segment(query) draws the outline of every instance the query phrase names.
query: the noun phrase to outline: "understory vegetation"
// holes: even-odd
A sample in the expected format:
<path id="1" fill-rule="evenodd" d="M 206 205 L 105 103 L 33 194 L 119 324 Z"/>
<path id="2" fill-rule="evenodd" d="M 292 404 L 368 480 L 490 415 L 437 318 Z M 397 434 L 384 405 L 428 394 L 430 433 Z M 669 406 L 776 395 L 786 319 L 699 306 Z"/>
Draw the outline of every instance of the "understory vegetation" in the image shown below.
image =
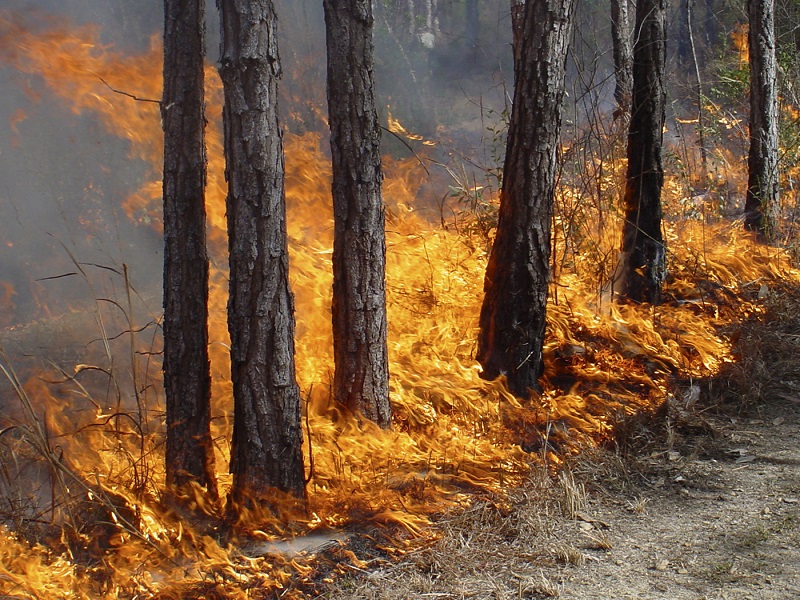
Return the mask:
<path id="1" fill-rule="evenodd" d="M 0 593 L 15 598 L 258 598 L 557 597 L 566 593 L 565 570 L 591 567 L 618 544 L 615 531 L 596 510 L 598 497 L 634 517 L 646 514 L 715 462 L 755 456 L 737 449 L 738 419 L 797 419 L 797 407 L 785 417 L 771 413 L 780 402 L 797 403 L 800 261 L 800 106 L 796 0 L 780 1 L 780 216 L 774 242 L 768 245 L 744 231 L 741 223 L 747 177 L 747 80 L 741 6 L 703 16 L 700 77 L 675 52 L 665 134 L 664 226 L 669 272 L 660 306 L 616 302 L 608 285 L 619 255 L 627 121 L 613 112 L 613 71 L 604 44 L 607 5 L 583 5 L 571 54 L 559 162 L 543 391 L 520 401 L 497 382 L 482 381 L 474 357 L 483 277 L 496 226 L 511 82 L 509 48 L 498 46 L 496 31 L 509 24 L 483 12 L 474 55 L 462 55 L 458 34 L 419 18 L 411 24 L 397 2 L 383 2 L 377 18 L 384 80 L 384 196 L 387 219 L 387 286 L 393 431 L 383 431 L 333 405 L 330 396 L 330 165 L 326 154 L 318 89 L 304 93 L 315 64 L 302 55 L 287 75 L 287 190 L 292 286 L 296 297 L 298 374 L 303 400 L 308 513 L 298 514 L 276 502 L 233 523 L 200 491 L 175 506 L 163 494 L 164 405 L 161 379 L 160 280 L 151 273 L 133 283 L 134 262 L 83 260 L 73 244 L 59 243 L 66 269 L 36 281 L 44 307 L 0 314 L 0 407 Z M 219 87 L 211 75 L 209 94 L 209 238 L 212 246 L 211 357 L 214 382 L 212 430 L 221 495 L 230 489 L 231 386 L 225 325 L 224 178 L 219 158 Z M 51 24 L 50 35 L 30 36 L 56 45 L 0 57 L 23 73 L 44 77 L 36 91 L 68 102 L 75 89 L 60 79 L 59 69 L 79 82 L 97 85 L 97 74 L 136 73 L 145 81 L 159 80 L 152 53 L 133 57 L 106 48 L 87 58 L 74 49 L 95 43 L 88 31 L 73 34 Z M 125 207 L 133 227 L 158 231 L 159 108 L 139 101 L 130 115 L 114 108 L 123 85 L 113 83 L 90 88 L 101 101 L 71 108 L 124 140 L 153 181 L 132 181 Z M 787 512 L 761 529 L 742 532 L 739 542 L 753 548 L 781 533 L 797 548 L 797 514 Z M 80 281 L 80 301 L 62 311 L 57 283 Z M 717 565 L 703 564 L 705 581 L 736 577 L 722 552 Z M 678 560 L 659 557 L 641 568 L 663 572 Z M 22 35 L 0 16 L 0 42 Z M 58 49 L 71 69 L 41 66 Z M 449 2 L 450 17 L 467 18 L 461 3 Z M 113 217 L 92 206 L 98 221 Z"/>

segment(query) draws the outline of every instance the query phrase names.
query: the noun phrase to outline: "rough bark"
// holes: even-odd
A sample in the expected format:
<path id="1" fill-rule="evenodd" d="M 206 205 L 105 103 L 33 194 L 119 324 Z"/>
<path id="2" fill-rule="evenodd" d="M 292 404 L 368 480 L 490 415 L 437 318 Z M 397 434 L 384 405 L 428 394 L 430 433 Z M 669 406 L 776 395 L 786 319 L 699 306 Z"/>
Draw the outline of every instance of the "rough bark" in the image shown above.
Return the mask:
<path id="1" fill-rule="evenodd" d="M 516 63 L 514 99 L 508 137 L 497 232 L 489 260 L 484 286 L 485 294 L 480 316 L 478 359 L 483 368 L 483 377 L 492 379 L 502 374 L 506 376 L 510 391 L 519 396 L 526 396 L 530 389 L 538 389 L 538 379 L 543 370 L 542 360 L 551 245 L 551 222 L 557 164 L 556 155 L 560 132 L 561 106 L 564 89 L 565 65 L 573 19 L 573 0 L 527 0 L 524 14 L 520 60 Z"/>
<path id="2" fill-rule="evenodd" d="M 333 172 L 334 239 L 333 260 L 333 295 L 332 308 L 335 364 L 333 393 L 336 401 L 384 427 L 390 426 L 389 382 L 385 282 L 385 220 L 381 192 L 380 132 L 374 96 L 372 27 L 373 20 L 371 0 L 324 0 L 327 34 L 328 80 L 328 100 Z"/>
<path id="3" fill-rule="evenodd" d="M 208 289 L 208 262 L 205 231 L 206 222 L 205 203 L 206 169 L 204 100 L 204 3 L 200 0 L 164 0 L 165 13 L 162 118 L 164 133 L 163 212 L 164 228 L 164 382 L 167 430 L 166 451 L 166 485 L 176 494 L 192 482 L 206 488 L 213 500 L 217 498 L 213 448 L 210 431 L 210 406 L 211 384 L 208 349 L 207 311 Z"/>
<path id="4" fill-rule="evenodd" d="M 611 0 L 611 25 L 614 65 L 615 79 L 615 90 L 614 95 L 620 116 L 629 114 L 632 94 L 632 61 L 631 30 L 629 4 L 629 0 Z"/>
<path id="5" fill-rule="evenodd" d="M 526 0 L 510 0 L 510 11 L 512 30 L 512 50 L 515 63 L 519 63 L 522 43 L 522 35 L 524 27 L 524 13 Z"/>
<path id="6" fill-rule="evenodd" d="M 750 97 L 750 146 L 748 158 L 748 184 L 745 207 L 745 227 L 768 237 L 773 231 L 778 198 L 778 122 L 776 44 L 774 17 L 774 0 L 748 0 L 749 29 Z"/>
<path id="7" fill-rule="evenodd" d="M 661 191 L 663 183 L 662 144 L 665 107 L 664 69 L 665 63 L 665 0 L 638 0 L 636 10 L 636 39 L 633 52 L 633 93 L 627 150 L 628 164 L 624 203 L 625 220 L 623 226 L 622 246 L 620 259 L 615 276 L 614 288 L 621 295 L 633 301 L 655 303 L 660 300 L 661 287 L 666 274 L 666 252 L 661 229 Z"/>
<path id="8" fill-rule="evenodd" d="M 294 352 L 294 305 L 289 286 L 284 184 L 284 161 L 282 135 L 278 120 L 278 80 L 280 73 L 274 5 L 270 0 L 219 0 L 222 32 L 220 72 L 224 89 L 224 140 L 228 186 L 227 209 L 230 261 L 230 288 L 228 318 L 231 341 L 231 370 L 235 409 L 230 469 L 233 475 L 232 501 L 237 504 L 256 498 L 268 499 L 274 488 L 301 498 L 304 494 L 300 395 L 295 375 Z"/>

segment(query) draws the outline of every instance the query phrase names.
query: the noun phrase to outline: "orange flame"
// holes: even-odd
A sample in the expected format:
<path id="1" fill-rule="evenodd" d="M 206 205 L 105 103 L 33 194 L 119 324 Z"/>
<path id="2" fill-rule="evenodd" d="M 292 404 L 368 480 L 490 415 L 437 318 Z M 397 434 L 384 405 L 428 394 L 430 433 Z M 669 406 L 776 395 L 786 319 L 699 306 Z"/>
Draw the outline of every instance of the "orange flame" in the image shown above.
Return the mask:
<path id="1" fill-rule="evenodd" d="M 740 65 L 742 67 L 746 66 L 749 62 L 749 41 L 748 37 L 749 33 L 747 24 L 740 24 L 730 34 L 731 39 L 734 49 L 738 52 Z"/>
<path id="2" fill-rule="evenodd" d="M 367 518 L 420 534 L 432 513 L 467 504 L 475 490 L 498 493 L 520 481 L 530 466 L 533 448 L 556 462 L 552 444 L 594 443 L 611 435 L 615 415 L 653 407 L 665 398 L 671 373 L 693 376 L 709 375 L 730 358 L 730 343 L 716 331 L 738 314 L 738 306 L 723 314 L 706 298 L 712 289 L 738 290 L 761 279 L 798 275 L 782 253 L 756 245 L 736 227 L 667 224 L 675 277 L 665 293 L 672 300 L 657 308 L 612 305 L 591 283 L 596 263 L 579 252 L 570 268 L 561 271 L 549 309 L 546 392 L 525 402 L 508 395 L 502 381 L 484 382 L 473 357 L 486 257 L 484 250 L 463 232 L 435 224 L 423 208 L 438 202 L 423 196 L 429 177 L 416 161 L 385 160 L 387 220 L 387 290 L 390 330 L 391 398 L 395 412 L 394 430 L 384 431 L 332 406 L 328 389 L 332 367 L 330 318 L 332 225 L 329 166 L 318 134 L 286 135 L 288 221 L 291 252 L 291 283 L 297 299 L 297 375 L 307 398 L 305 448 L 310 474 L 307 528 L 332 527 Z M 23 404 L 30 403 L 31 436 L 38 437 L 72 497 L 97 498 L 118 527 L 101 548 L 104 563 L 111 568 L 101 592 L 111 598 L 165 592 L 180 595 L 182 586 L 201 586 L 209 573 L 221 575 L 228 593 L 254 586 L 280 588 L 309 571 L 302 559 L 249 558 L 165 513 L 157 503 L 162 474 L 160 451 L 163 409 L 152 391 L 160 376 L 158 366 L 147 362 L 159 345 L 139 338 L 128 325 L 133 368 L 122 386 L 112 351 L 107 350 L 109 366 L 81 365 L 55 388 L 36 377 L 16 390 Z M 55 27 L 34 33 L 8 16 L 0 18 L 0 57 L 21 71 L 39 76 L 49 91 L 69 103 L 73 112 L 94 114 L 112 134 L 129 141 L 131 155 L 149 162 L 154 173 L 160 172 L 162 144 L 157 105 L 132 98 L 158 99 L 161 90 L 160 53 L 156 40 L 147 55 L 126 57 L 94 42 L 97 29 L 87 27 L 68 33 Z M 220 83 L 212 68 L 207 69 L 209 182 L 207 199 L 213 270 L 210 297 L 215 438 L 219 465 L 227 465 L 231 405 L 226 326 L 225 194 L 220 123 Z M 92 597 L 98 586 L 76 556 L 24 544 L 13 532 L 0 531 L 0 594 Z M 129 196 L 125 206 L 132 219 L 158 228 L 161 190 L 157 177 Z M 250 532 L 256 539 L 292 526 L 254 514 Z M 103 386 L 89 385 L 90 373 L 124 391 L 97 401 L 92 395 Z M 600 253 L 610 254 L 618 235 L 610 226 L 597 242 Z M 578 203 L 579 192 L 563 187 L 559 203 Z M 220 473 L 223 487 L 231 481 Z"/>
<path id="3" fill-rule="evenodd" d="M 12 325 L 15 308 L 13 298 L 16 294 L 14 287 L 10 282 L 0 280 L 0 326 L 7 326 Z"/>

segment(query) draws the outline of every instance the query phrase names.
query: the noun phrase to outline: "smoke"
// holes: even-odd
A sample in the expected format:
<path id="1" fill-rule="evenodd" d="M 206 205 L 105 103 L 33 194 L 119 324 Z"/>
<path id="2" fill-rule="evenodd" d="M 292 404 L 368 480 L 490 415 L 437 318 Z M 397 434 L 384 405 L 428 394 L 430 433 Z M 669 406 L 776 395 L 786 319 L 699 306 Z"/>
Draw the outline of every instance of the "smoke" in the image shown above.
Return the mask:
<path id="1" fill-rule="evenodd" d="M 10 57 L 25 50 L 14 47 L 16 26 L 45 36 L 54 30 L 77 31 L 91 25 L 98 46 L 124 56 L 142 57 L 161 36 L 163 8 L 161 1 L 110 0 L 7 0 L 3 7 L 4 31 L 0 31 L 0 81 L 5 92 L 0 102 L 0 238 L 0 280 L 14 287 L 13 308 L 5 300 L 5 326 L 63 313 L 68 307 L 85 303 L 86 283 L 82 274 L 50 279 L 76 271 L 74 260 L 115 268 L 128 267 L 131 279 L 151 301 L 151 310 L 159 310 L 160 238 L 150 227 L 133 225 L 120 208 L 126 196 L 153 175 L 153 166 L 131 153 L 130 143 L 110 133 L 90 110 L 77 114 L 65 100 L 55 97 L 35 72 L 21 72 Z M 410 130 L 441 142 L 435 160 L 447 162 L 451 153 L 473 155 L 484 141 L 487 122 L 502 113 L 510 80 L 509 20 L 505 1 L 483 2 L 478 22 L 480 37 L 469 47 L 464 34 L 469 24 L 461 2 L 441 0 L 437 2 L 377 2 L 375 23 L 377 92 L 384 124 L 390 113 Z M 277 1 L 284 75 L 282 83 L 284 123 L 290 131 L 323 130 L 326 111 L 324 25 L 321 1 Z M 207 40 L 209 61 L 217 61 L 220 26 L 215 3 L 207 2 Z M 409 149 L 389 134 L 384 136 L 386 152 L 408 157 Z M 87 268 L 106 285 L 120 285 L 109 270 Z"/>
<path id="2" fill-rule="evenodd" d="M 78 268 L 76 261 L 123 271 L 123 263 L 131 265 L 134 281 L 152 280 L 151 273 L 158 260 L 159 242 L 154 232 L 132 226 L 119 207 L 126 194 L 151 171 L 142 159 L 131 157 L 129 144 L 108 133 L 92 113 L 76 113 L 67 101 L 54 96 L 36 73 L 21 71 L 17 65 L 25 51 L 20 34 L 21 29 L 42 33 L 96 22 L 99 44 L 111 44 L 114 39 L 125 39 L 126 52 L 137 54 L 150 44 L 144 33 L 151 17 L 133 20 L 124 2 L 115 7 L 88 2 L 62 3 L 54 2 L 32 3 L 12 1 L 0 17 L 0 83 L 5 91 L 0 102 L 0 216 L 0 280 L 13 287 L 15 293 L 11 310 L 5 310 L 3 326 L 18 326 L 36 319 L 50 319 L 78 307 L 87 308 L 88 285 L 95 286 L 95 294 L 114 295 L 124 286 L 110 270 L 88 265 Z"/>

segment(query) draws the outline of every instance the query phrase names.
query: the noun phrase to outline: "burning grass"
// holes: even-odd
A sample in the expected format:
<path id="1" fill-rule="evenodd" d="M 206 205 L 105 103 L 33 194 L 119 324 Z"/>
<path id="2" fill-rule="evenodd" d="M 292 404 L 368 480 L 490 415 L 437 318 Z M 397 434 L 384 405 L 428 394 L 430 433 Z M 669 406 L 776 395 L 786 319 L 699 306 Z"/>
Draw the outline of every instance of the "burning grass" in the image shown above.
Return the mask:
<path id="1" fill-rule="evenodd" d="M 668 224 L 671 276 L 662 307 L 631 306 L 610 302 L 601 280 L 618 236 L 613 218 L 596 236 L 575 224 L 603 221 L 603 204 L 583 205 L 579 191 L 565 182 L 560 192 L 562 232 L 555 255 L 562 257 L 551 297 L 544 392 L 523 401 L 508 394 L 502 382 L 483 382 L 473 356 L 486 259 L 484 230 L 455 204 L 447 207 L 456 220 L 445 223 L 428 208 L 439 204 L 423 190 L 446 189 L 414 161 L 385 160 L 387 219 L 387 279 L 394 428 L 385 432 L 331 404 L 329 386 L 331 365 L 330 300 L 331 209 L 329 205 L 330 169 L 319 135 L 287 135 L 287 195 L 293 289 L 296 295 L 298 376 L 303 389 L 309 504 L 308 514 L 252 513 L 232 528 L 200 494 L 187 500 L 188 513 L 163 503 L 163 421 L 157 330 L 131 303 L 94 293 L 93 314 L 101 332 L 78 365 L 18 376 L 7 362 L 4 367 L 10 386 L 0 438 L 0 515 L 3 521 L 0 593 L 23 597 L 263 598 L 314 595 L 333 578 L 356 571 L 380 579 L 385 561 L 429 561 L 427 575 L 408 588 L 432 591 L 444 579 L 455 585 L 486 572 L 475 557 L 487 543 L 470 533 L 469 521 L 487 525 L 501 547 L 534 563 L 545 555 L 519 546 L 521 529 L 548 528 L 549 507 L 572 516 L 580 512 L 584 494 L 577 483 L 551 477 L 573 453 L 614 441 L 622 424 L 636 414 L 652 418 L 681 381 L 712 376 L 736 363 L 726 332 L 742 317 L 761 314 L 760 291 L 798 276 L 783 252 L 755 244 L 736 223 L 688 221 Z M 113 92 L 102 80 L 118 76 L 129 82 L 145 82 L 141 96 L 155 96 L 160 75 L 156 52 L 133 60 L 91 43 L 91 30 L 35 36 L 8 20 L 0 22 L 0 53 L 20 71 L 41 75 L 47 88 L 79 112 L 87 111 L 131 144 L 131 154 L 160 169 L 160 131 L 156 107 Z M 211 332 L 217 465 L 228 465 L 231 401 L 225 320 L 226 272 L 217 267 L 211 275 Z M 218 117 L 219 82 L 209 70 L 209 228 L 216 266 L 225 263 L 224 195 Z M 158 230 L 158 177 L 125 200 L 131 219 Z M 558 590 L 532 570 L 519 577 L 519 593 L 554 593 Z M 582 560 L 571 549 L 554 552 L 569 561 Z M 431 544 L 454 561 L 435 558 Z M 219 473 L 223 493 L 230 480 Z M 613 171 L 603 185 L 614 188 Z"/>

